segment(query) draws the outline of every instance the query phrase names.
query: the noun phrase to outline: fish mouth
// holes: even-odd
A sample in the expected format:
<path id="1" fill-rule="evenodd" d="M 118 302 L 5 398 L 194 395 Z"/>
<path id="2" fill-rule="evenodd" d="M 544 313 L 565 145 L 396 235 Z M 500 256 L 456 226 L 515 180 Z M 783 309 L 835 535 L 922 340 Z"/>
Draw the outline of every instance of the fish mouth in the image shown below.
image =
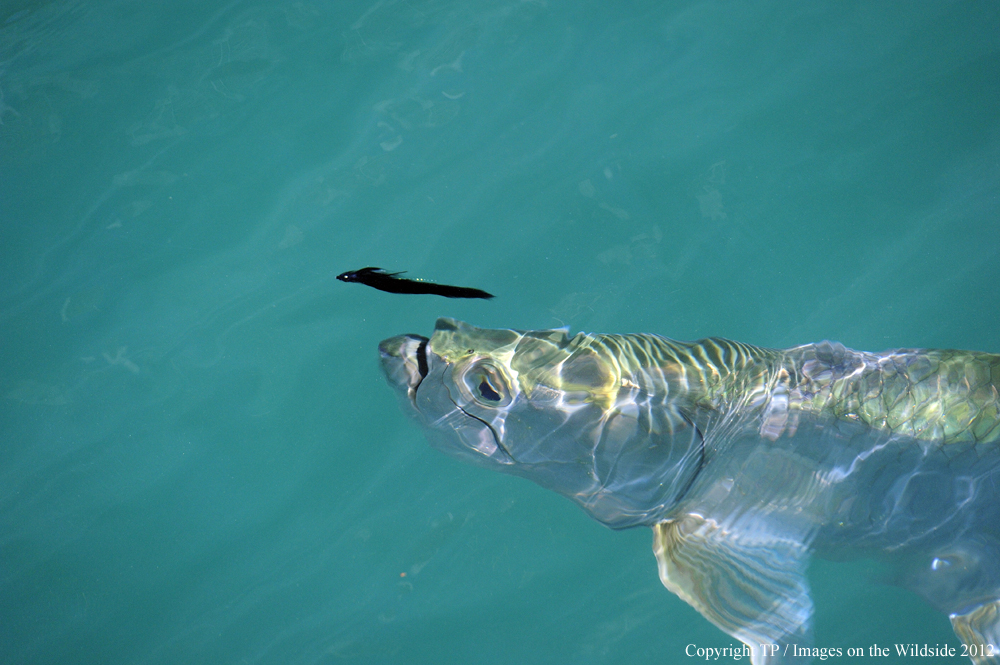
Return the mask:
<path id="1" fill-rule="evenodd" d="M 399 389 L 406 388 L 408 396 L 411 400 L 415 399 L 416 391 L 428 372 L 427 349 L 429 339 L 419 335 L 410 334 L 393 337 L 384 340 L 378 345 L 383 370 L 389 382 Z"/>

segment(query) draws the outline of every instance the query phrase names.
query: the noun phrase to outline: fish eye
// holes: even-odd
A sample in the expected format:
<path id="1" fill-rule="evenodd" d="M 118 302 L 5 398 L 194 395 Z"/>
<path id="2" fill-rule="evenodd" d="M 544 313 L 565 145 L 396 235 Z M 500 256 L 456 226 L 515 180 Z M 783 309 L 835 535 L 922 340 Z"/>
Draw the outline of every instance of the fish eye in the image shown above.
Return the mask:
<path id="1" fill-rule="evenodd" d="M 488 380 L 484 378 L 478 387 L 480 395 L 485 399 L 492 401 L 499 402 L 501 399 L 501 395 L 494 390 L 489 384 Z"/>
<path id="2" fill-rule="evenodd" d="M 505 406 L 510 403 L 509 392 L 502 375 L 497 368 L 486 362 L 481 362 L 474 365 L 465 373 L 464 380 L 466 387 L 474 400 L 483 406 L 492 407 Z"/>

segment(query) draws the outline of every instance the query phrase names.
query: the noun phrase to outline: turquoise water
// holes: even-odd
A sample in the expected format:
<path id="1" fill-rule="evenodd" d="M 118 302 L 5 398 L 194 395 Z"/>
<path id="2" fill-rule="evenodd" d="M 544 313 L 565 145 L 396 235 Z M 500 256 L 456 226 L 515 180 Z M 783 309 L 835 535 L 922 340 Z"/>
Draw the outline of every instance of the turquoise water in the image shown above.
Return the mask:
<path id="1" fill-rule="evenodd" d="M 303 2 L 5 2 L 0 8 L 0 615 L 0 661 L 7 663 L 681 663 L 686 644 L 721 647 L 734 643 L 659 585 L 648 529 L 611 533 L 562 498 L 522 481 L 462 465 L 428 448 L 380 376 L 375 345 L 392 334 L 431 332 L 436 316 L 449 315 L 481 326 L 659 333 L 684 340 L 715 334 L 770 347 L 833 339 L 862 350 L 921 345 L 1000 351 L 1000 10 L 995 3 L 717 2 Z M 906 642 L 958 644 L 946 620 L 913 595 L 883 583 L 889 573 L 862 561 L 813 564 L 817 646 L 842 648 Z M 411 276 L 486 289 L 499 297 L 488 302 L 386 294 L 334 280 L 336 273 L 369 265 L 409 271 Z"/>

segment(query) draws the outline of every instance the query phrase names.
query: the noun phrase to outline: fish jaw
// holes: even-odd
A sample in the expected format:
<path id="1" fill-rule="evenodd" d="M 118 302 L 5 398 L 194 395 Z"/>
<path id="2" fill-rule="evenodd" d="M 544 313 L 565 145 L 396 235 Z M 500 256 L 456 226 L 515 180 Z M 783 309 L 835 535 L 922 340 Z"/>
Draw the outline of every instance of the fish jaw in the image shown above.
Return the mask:
<path id="1" fill-rule="evenodd" d="M 400 335 L 382 341 L 379 345 L 379 350 L 383 371 L 390 385 L 400 391 L 405 390 L 406 394 L 411 402 L 415 399 L 416 391 L 427 372 L 426 356 L 421 366 L 420 354 L 425 352 L 421 348 L 425 349 L 428 339 L 418 335 Z"/>

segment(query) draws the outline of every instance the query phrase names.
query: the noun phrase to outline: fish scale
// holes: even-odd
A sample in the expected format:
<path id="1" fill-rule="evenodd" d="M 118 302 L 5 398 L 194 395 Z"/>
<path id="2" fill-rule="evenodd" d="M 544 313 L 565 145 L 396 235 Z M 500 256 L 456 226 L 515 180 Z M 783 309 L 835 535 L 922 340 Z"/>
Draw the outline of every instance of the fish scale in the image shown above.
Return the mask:
<path id="1" fill-rule="evenodd" d="M 685 344 L 654 335 L 635 336 L 596 335 L 591 348 L 604 347 L 607 360 L 618 365 L 623 376 L 650 365 L 649 357 L 665 365 L 672 362 L 683 367 L 685 375 L 698 377 L 691 386 L 704 385 L 704 394 L 691 397 L 720 405 L 773 389 L 781 368 L 802 379 L 789 388 L 802 396 L 797 406 L 819 413 L 825 410 L 839 418 L 857 420 L 877 429 L 908 434 L 917 439 L 948 444 L 968 441 L 991 443 L 1000 440 L 1000 395 L 995 384 L 1000 382 L 1000 355 L 952 350 L 897 350 L 880 354 L 853 352 L 855 362 L 847 375 L 829 361 L 817 363 L 812 345 L 781 351 L 713 338 Z"/>

